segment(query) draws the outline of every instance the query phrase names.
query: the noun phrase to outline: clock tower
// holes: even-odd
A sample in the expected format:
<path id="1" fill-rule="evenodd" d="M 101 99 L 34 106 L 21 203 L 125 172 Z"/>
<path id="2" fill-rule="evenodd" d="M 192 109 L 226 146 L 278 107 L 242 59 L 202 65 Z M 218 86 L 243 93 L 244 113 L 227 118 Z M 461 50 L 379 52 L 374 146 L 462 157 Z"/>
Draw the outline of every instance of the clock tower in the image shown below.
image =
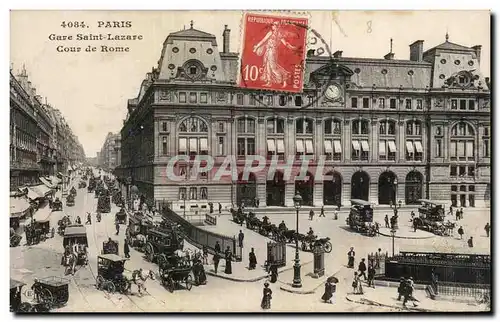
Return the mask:
<path id="1" fill-rule="evenodd" d="M 319 105 L 322 107 L 344 107 L 346 99 L 346 90 L 349 86 L 351 77 L 354 73 L 347 67 L 334 62 L 331 62 L 330 64 L 323 66 L 315 71 L 311 74 L 310 81 L 316 88 L 320 89 L 320 94 Z"/>

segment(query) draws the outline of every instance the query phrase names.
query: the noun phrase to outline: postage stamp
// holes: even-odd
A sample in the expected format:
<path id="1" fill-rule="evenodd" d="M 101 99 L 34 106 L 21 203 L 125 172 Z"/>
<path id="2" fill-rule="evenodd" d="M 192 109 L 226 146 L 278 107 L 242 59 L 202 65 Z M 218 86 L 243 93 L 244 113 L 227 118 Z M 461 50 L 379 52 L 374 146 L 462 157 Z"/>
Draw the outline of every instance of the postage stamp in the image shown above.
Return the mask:
<path id="1" fill-rule="evenodd" d="M 245 88 L 291 92 L 301 92 L 303 87 L 303 81 L 305 57 L 306 52 L 305 48 L 308 22 L 308 18 L 300 18 L 287 16 L 267 15 L 249 13 L 244 15 L 242 40 L 243 48 L 240 69 L 239 86 Z"/>

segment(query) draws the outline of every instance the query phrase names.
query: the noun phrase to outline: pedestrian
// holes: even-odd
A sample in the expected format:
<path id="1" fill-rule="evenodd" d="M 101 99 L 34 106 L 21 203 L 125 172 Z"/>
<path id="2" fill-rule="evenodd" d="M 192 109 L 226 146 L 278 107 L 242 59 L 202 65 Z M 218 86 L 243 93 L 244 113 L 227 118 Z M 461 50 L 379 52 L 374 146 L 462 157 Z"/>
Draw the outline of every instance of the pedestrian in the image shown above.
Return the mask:
<path id="1" fill-rule="evenodd" d="M 120 227 L 119 223 L 117 221 L 115 224 L 116 231 L 116 235 L 119 235 Z"/>
<path id="2" fill-rule="evenodd" d="M 331 278 L 328 278 L 325 284 L 325 289 L 324 293 L 321 298 L 325 303 L 329 303 L 332 304 L 333 302 L 333 295 L 335 286 Z"/>
<path id="3" fill-rule="evenodd" d="M 486 232 L 487 237 L 490 237 L 490 230 L 491 228 L 489 223 L 487 223 L 484 228 Z"/>
<path id="4" fill-rule="evenodd" d="M 351 247 L 350 250 L 347 255 L 348 255 L 348 268 L 354 268 L 355 253 L 354 248 L 355 247 Z"/>
<path id="5" fill-rule="evenodd" d="M 218 267 L 220 260 L 220 256 L 218 252 L 215 252 L 215 253 L 213 257 L 214 271 L 216 275 L 217 273 Z"/>
<path id="6" fill-rule="evenodd" d="M 386 214 L 384 219 L 385 223 L 385 228 L 390 228 L 388 215 Z"/>
<path id="7" fill-rule="evenodd" d="M 211 201 L 209 204 L 209 208 L 210 214 L 212 214 L 214 210 L 213 208 L 213 204 Z"/>
<path id="8" fill-rule="evenodd" d="M 360 279 L 361 277 L 362 275 L 364 279 L 364 280 L 368 280 L 367 279 L 366 271 L 367 269 L 365 261 L 365 258 L 362 258 L 361 262 L 359 263 L 358 268 L 359 273 L 358 275 Z"/>
<path id="9" fill-rule="evenodd" d="M 321 207 L 321 208 L 319 217 L 325 217 L 324 206 Z"/>
<path id="10" fill-rule="evenodd" d="M 431 278 L 431 286 L 433 290 L 436 295 L 438 294 L 438 277 L 434 270 L 435 269 L 432 269 Z"/>
<path id="11" fill-rule="evenodd" d="M 462 226 L 460 226 L 458 230 L 458 234 L 460 235 L 460 239 L 462 239 L 464 234 L 464 230 Z"/>
<path id="12" fill-rule="evenodd" d="M 215 254 L 216 253 L 220 253 L 221 251 L 221 247 L 218 240 L 217 242 L 216 240 L 216 243 L 214 247 Z"/>
<path id="13" fill-rule="evenodd" d="M 375 269 L 372 264 L 369 264 L 368 269 L 368 287 L 373 286 L 371 287 L 375 288 L 374 281 L 375 273 L 376 273 Z"/>
<path id="14" fill-rule="evenodd" d="M 460 219 L 463 219 L 463 207 L 461 207 L 460 210 Z"/>
<path id="15" fill-rule="evenodd" d="M 309 213 L 309 220 L 311 220 L 312 222 L 314 215 L 314 211 L 311 209 Z"/>
<path id="16" fill-rule="evenodd" d="M 242 231 L 241 229 L 238 235 L 239 247 L 242 248 L 243 248 L 244 233 Z"/>
<path id="17" fill-rule="evenodd" d="M 363 289 L 357 272 L 354 272 L 354 276 L 352 284 L 353 290 L 354 290 L 354 294 L 357 294 L 362 295 L 363 293 Z"/>
<path id="18" fill-rule="evenodd" d="M 337 220 L 338 218 L 338 210 L 334 210 L 334 220 Z"/>
<path id="19" fill-rule="evenodd" d="M 89 213 L 87 213 L 87 219 L 85 224 L 88 225 L 86 224 L 91 224 L 91 214 Z"/>
<path id="20" fill-rule="evenodd" d="M 225 262 L 226 260 L 225 267 L 225 271 L 223 271 L 227 274 L 232 274 L 232 253 L 230 247 L 231 246 L 227 246 L 227 248 L 225 252 Z"/>
<path id="21" fill-rule="evenodd" d="M 472 248 L 473 246 L 473 237 L 471 236 L 467 242 L 468 243 L 468 247 Z"/>
<path id="22" fill-rule="evenodd" d="M 417 218 L 413 218 L 412 221 L 413 222 L 412 225 L 413 223 L 414 232 L 416 232 L 418 224 L 417 223 Z"/>
<path id="23" fill-rule="evenodd" d="M 456 221 L 459 221 L 460 219 L 460 211 L 458 208 L 456 211 Z"/>
<path id="24" fill-rule="evenodd" d="M 260 208 L 259 207 L 260 202 L 258 198 L 257 198 L 255 202 L 256 204 L 256 208 Z"/>
<path id="25" fill-rule="evenodd" d="M 249 254 L 249 270 L 252 270 L 256 268 L 257 262 L 256 256 L 254 250 L 254 248 L 251 248 L 251 252 Z"/>
<path id="26" fill-rule="evenodd" d="M 124 252 L 125 258 L 130 258 L 130 250 L 129 245 L 126 239 L 124 241 Z"/>
<path id="27" fill-rule="evenodd" d="M 449 215 L 453 215 L 453 205 L 450 205 L 449 210 Z"/>
<path id="28" fill-rule="evenodd" d="M 419 301 L 414 297 L 413 292 L 414 294 L 414 286 L 413 279 L 411 276 L 406 282 L 405 284 L 403 306 L 406 307 L 406 303 L 409 301 L 412 301 L 415 308 L 418 305 L 415 303 Z"/>
<path id="29" fill-rule="evenodd" d="M 405 284 L 406 282 L 404 277 L 401 277 L 400 279 L 400 283 L 397 290 L 398 292 L 398 296 L 397 300 L 400 301 L 402 296 L 404 296 L 405 288 Z"/>
<path id="30" fill-rule="evenodd" d="M 265 282 L 267 283 L 264 284 L 263 295 L 261 302 L 261 308 L 264 309 L 270 309 L 271 307 L 272 291 L 269 287 L 269 283 Z"/>
<path id="31" fill-rule="evenodd" d="M 203 265 L 208 265 L 208 249 L 206 245 L 204 245 L 202 249 L 203 255 Z"/>
<path id="32" fill-rule="evenodd" d="M 375 253 L 375 268 L 380 268 L 380 263 L 382 254 L 381 253 L 381 247 L 380 249 L 379 247 L 378 252 Z"/>
<path id="33" fill-rule="evenodd" d="M 271 277 L 270 280 L 271 283 L 276 283 L 278 279 L 278 268 L 277 264 L 272 264 L 270 268 Z"/>

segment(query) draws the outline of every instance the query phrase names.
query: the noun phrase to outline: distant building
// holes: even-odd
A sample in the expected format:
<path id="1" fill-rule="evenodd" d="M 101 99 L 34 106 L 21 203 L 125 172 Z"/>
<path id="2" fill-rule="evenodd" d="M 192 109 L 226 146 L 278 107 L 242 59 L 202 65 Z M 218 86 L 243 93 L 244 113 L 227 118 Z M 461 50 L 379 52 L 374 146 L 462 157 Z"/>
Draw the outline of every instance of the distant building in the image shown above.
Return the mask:
<path id="1" fill-rule="evenodd" d="M 119 135 L 109 132 L 106 137 L 103 145 L 100 152 L 98 154 L 99 166 L 104 169 L 108 171 L 113 171 L 119 164 L 119 154 L 115 144 L 119 143 Z M 116 141 L 118 137 L 118 142 Z"/>
<path id="2" fill-rule="evenodd" d="M 210 201 L 228 204 L 252 204 L 257 197 L 261 206 L 291 206 L 294 192 L 301 193 L 305 205 L 348 205 L 350 199 L 363 199 L 378 204 L 396 203 L 415 204 L 422 198 L 463 207 L 489 206 L 491 186 L 491 110 L 489 80 L 480 73 L 481 46 L 467 47 L 450 42 L 447 34 L 445 42 L 424 51 L 424 42 L 420 40 L 410 45 L 410 58 L 406 60 L 396 59 L 392 50 L 382 59 L 343 57 L 341 51 L 334 52 L 333 58 L 314 55 L 314 50 L 307 52 L 304 93 L 261 92 L 236 87 L 238 54 L 229 52 L 230 30 L 225 26 L 221 53 L 214 35 L 192 28 L 172 33 L 165 40 L 157 66 L 143 80 L 137 97 L 129 100 L 127 118 L 121 130 L 121 165 L 118 172 L 125 190 L 136 186 L 149 203 L 171 202 L 174 208 L 206 206 Z M 296 156 L 294 171 L 299 172 L 302 156 L 307 155 L 314 159 L 312 165 L 322 156 L 326 157 L 325 174 L 331 175 L 326 179 L 317 180 L 312 170 L 303 181 L 285 182 L 281 171 L 268 180 L 267 170 L 242 181 L 242 169 L 247 155 L 259 155 L 269 159 L 277 155 L 284 163 L 288 155 Z M 196 180 L 187 180 L 194 161 L 176 162 L 176 173 L 187 176 L 185 181 L 172 181 L 164 175 L 169 161 L 174 155 L 194 155 L 207 154 L 215 157 L 215 168 L 220 167 L 226 155 L 236 155 L 238 180 L 215 181 L 213 172 L 202 173 Z"/>

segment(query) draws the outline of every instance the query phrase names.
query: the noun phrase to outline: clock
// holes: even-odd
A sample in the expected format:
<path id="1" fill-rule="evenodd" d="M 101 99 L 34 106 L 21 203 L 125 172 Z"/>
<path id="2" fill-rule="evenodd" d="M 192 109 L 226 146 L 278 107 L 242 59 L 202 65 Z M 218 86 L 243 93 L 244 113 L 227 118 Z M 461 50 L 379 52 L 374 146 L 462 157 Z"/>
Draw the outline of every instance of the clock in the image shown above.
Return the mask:
<path id="1" fill-rule="evenodd" d="M 342 93 L 341 88 L 337 85 L 329 85 L 325 92 L 325 94 L 326 98 L 330 100 L 334 100 L 338 99 L 341 95 Z"/>

